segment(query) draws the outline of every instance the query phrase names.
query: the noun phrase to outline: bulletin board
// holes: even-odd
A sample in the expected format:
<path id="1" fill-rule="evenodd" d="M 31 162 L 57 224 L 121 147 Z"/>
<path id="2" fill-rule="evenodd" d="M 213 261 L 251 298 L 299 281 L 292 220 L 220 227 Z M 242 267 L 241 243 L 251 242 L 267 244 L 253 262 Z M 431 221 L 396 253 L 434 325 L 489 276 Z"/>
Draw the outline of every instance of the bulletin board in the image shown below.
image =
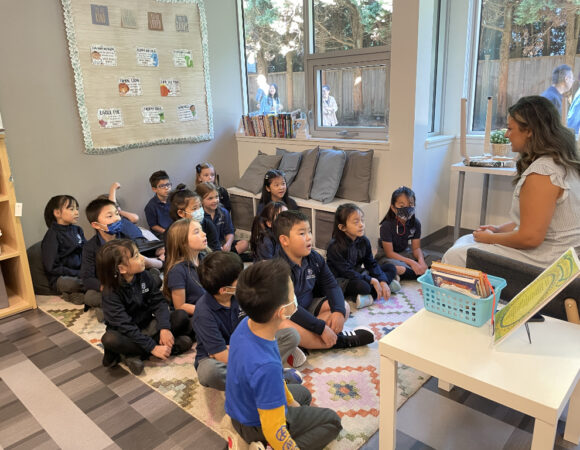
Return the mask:
<path id="1" fill-rule="evenodd" d="M 85 153 L 100 154 L 123 151 L 128 149 L 163 144 L 206 141 L 213 138 L 213 122 L 210 89 L 206 20 L 203 0 L 62 0 L 71 62 L 74 73 L 77 101 L 85 145 Z"/>

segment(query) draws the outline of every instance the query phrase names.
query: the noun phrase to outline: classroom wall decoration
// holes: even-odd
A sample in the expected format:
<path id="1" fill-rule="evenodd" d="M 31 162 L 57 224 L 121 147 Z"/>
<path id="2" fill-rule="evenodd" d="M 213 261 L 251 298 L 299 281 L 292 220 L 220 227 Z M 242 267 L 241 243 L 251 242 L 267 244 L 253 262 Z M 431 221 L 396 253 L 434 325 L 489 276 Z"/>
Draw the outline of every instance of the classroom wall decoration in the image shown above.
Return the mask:
<path id="1" fill-rule="evenodd" d="M 203 0 L 62 0 L 71 62 L 74 72 L 77 100 L 85 146 L 85 154 L 103 154 L 159 144 L 207 141 L 213 138 L 213 123 L 210 88 L 206 21 Z"/>

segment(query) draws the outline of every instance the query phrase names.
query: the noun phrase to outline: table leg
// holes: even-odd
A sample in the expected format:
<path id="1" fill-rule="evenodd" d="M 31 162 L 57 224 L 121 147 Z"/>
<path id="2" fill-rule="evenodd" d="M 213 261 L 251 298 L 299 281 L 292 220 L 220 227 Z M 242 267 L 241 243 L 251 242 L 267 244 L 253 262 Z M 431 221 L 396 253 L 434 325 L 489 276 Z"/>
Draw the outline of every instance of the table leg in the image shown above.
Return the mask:
<path id="1" fill-rule="evenodd" d="M 397 406 L 396 402 L 397 386 L 397 362 L 381 355 L 380 360 L 380 406 L 379 448 L 382 450 L 388 450 L 395 449 L 396 441 L 396 422 Z"/>
<path id="2" fill-rule="evenodd" d="M 481 209 L 480 216 L 480 225 L 482 225 L 486 224 L 486 213 L 488 196 L 489 186 L 490 174 L 484 174 L 483 184 L 482 197 Z"/>
<path id="3" fill-rule="evenodd" d="M 536 417 L 534 426 L 531 450 L 539 450 L 550 449 L 554 447 L 555 438 L 556 434 L 556 424 L 549 424 L 540 420 Z"/>
<path id="4" fill-rule="evenodd" d="M 564 440 L 571 442 L 577 446 L 580 442 L 580 382 L 578 382 L 575 387 L 570 399 L 564 435 Z"/>
<path id="5" fill-rule="evenodd" d="M 438 388 L 446 391 L 447 392 L 451 391 L 453 389 L 454 385 L 440 379 L 438 379 Z"/>
<path id="6" fill-rule="evenodd" d="M 464 189 L 465 172 L 461 170 L 458 174 L 458 187 L 456 205 L 456 212 L 454 230 L 454 242 L 459 238 L 459 234 L 461 221 L 462 209 L 462 205 Z"/>

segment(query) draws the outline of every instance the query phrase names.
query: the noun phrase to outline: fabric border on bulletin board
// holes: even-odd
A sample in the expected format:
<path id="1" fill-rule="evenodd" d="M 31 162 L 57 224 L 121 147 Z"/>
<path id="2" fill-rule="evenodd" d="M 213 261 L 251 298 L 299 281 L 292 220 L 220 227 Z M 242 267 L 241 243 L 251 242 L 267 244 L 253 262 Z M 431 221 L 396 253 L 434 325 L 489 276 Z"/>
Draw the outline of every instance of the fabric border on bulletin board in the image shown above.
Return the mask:
<path id="1" fill-rule="evenodd" d="M 78 108 L 84 137 L 85 154 L 105 154 L 154 145 L 208 141 L 214 137 L 207 36 L 207 25 L 203 0 L 62 0 L 71 63 L 74 74 Z M 154 64 L 141 64 L 143 53 L 154 50 Z M 165 44 L 156 46 L 154 39 L 158 36 Z M 106 121 L 104 114 L 113 114 L 113 119 Z M 130 79 L 137 83 L 120 83 Z M 197 13 L 189 15 L 184 10 Z M 162 9 L 163 14 L 154 12 Z"/>

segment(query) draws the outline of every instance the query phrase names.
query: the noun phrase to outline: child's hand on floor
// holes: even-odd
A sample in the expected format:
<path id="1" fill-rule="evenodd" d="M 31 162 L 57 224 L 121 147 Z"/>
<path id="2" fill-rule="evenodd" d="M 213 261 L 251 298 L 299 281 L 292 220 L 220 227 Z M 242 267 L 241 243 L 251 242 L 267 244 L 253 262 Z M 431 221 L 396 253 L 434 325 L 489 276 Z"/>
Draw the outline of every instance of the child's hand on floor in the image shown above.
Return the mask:
<path id="1" fill-rule="evenodd" d="M 160 345 L 166 346 L 170 348 L 170 349 L 173 347 L 174 343 L 174 337 L 170 330 L 166 329 L 162 329 L 160 332 Z"/>
<path id="2" fill-rule="evenodd" d="M 167 346 L 163 345 L 158 345 L 154 347 L 154 348 L 151 352 L 152 355 L 162 360 L 163 360 L 167 359 L 170 355 L 171 351 L 171 348 Z"/>
<path id="3" fill-rule="evenodd" d="M 378 298 L 382 298 L 386 300 L 390 297 L 391 293 L 391 291 L 387 283 L 382 281 L 381 283 L 380 281 L 380 291 L 377 291 L 378 295 Z"/>
<path id="4" fill-rule="evenodd" d="M 321 336 L 322 339 L 324 343 L 330 347 L 334 346 L 335 345 L 337 340 L 337 336 L 335 332 L 328 326 L 325 326 L 325 328 Z"/>

